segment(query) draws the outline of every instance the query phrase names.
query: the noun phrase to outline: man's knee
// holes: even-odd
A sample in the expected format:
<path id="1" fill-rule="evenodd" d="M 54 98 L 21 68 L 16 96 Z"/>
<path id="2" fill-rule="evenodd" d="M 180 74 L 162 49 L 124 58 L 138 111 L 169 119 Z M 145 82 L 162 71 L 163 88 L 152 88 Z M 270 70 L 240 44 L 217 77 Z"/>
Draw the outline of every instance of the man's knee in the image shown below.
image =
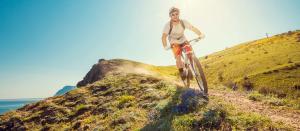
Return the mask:
<path id="1" fill-rule="evenodd" d="M 181 61 L 181 56 L 180 55 L 176 55 L 175 57 L 176 61 Z"/>

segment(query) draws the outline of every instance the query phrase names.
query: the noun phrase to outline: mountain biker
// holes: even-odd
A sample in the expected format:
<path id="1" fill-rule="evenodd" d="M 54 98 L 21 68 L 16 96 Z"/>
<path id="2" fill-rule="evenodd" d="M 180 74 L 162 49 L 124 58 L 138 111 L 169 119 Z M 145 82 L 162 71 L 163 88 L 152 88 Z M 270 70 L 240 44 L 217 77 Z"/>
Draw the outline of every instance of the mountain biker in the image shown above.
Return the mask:
<path id="1" fill-rule="evenodd" d="M 203 38 L 204 36 L 200 31 L 200 30 L 195 27 L 188 22 L 189 21 L 179 19 L 180 10 L 178 8 L 174 7 L 172 7 L 171 9 L 170 7 L 169 13 L 170 21 L 166 23 L 163 30 L 162 39 L 163 46 L 166 50 L 170 48 L 172 48 L 174 56 L 176 60 L 176 65 L 179 71 L 181 79 L 185 79 L 183 71 L 183 63 L 181 59 L 181 52 L 184 47 L 185 49 L 187 54 L 190 59 L 192 59 L 192 48 L 185 36 L 184 33 L 185 28 L 186 28 L 192 31 L 198 35 L 200 37 L 198 38 Z M 170 44 L 170 46 L 167 46 L 167 36 Z"/>

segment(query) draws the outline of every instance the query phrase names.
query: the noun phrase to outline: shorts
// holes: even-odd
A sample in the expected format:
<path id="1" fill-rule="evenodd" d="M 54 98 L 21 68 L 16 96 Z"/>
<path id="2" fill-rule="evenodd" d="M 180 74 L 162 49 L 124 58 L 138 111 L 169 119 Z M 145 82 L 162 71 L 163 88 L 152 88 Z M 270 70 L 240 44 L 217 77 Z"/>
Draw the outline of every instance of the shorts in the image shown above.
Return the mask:
<path id="1" fill-rule="evenodd" d="M 174 44 L 173 43 L 172 48 L 175 58 L 177 56 L 181 56 L 182 52 L 182 50 L 185 50 L 185 53 L 188 54 L 192 54 L 193 52 L 191 45 L 187 42 L 186 42 L 182 44 Z"/>

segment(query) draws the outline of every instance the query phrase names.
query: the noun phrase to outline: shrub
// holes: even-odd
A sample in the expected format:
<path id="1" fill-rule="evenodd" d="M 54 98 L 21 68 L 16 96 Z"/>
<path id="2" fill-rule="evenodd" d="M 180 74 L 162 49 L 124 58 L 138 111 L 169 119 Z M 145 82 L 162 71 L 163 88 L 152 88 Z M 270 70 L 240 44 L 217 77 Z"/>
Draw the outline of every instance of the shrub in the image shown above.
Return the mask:
<path id="1" fill-rule="evenodd" d="M 253 87 L 253 82 L 252 84 L 247 76 L 246 77 L 245 75 L 244 80 L 242 84 L 242 85 L 244 88 L 244 89 L 248 91 L 253 90 L 254 86 Z"/>
<path id="2" fill-rule="evenodd" d="M 261 101 L 263 97 L 263 95 L 257 92 L 252 92 L 248 95 L 248 99 L 255 101 Z"/>
<path id="3" fill-rule="evenodd" d="M 242 125 L 242 127 L 244 127 L 248 130 L 254 130 L 261 127 L 268 125 L 271 123 L 271 120 L 268 118 L 255 113 L 248 114 L 248 113 L 237 117 L 236 121 L 237 125 Z"/>
<path id="4" fill-rule="evenodd" d="M 288 63 L 293 63 L 290 57 L 288 60 Z"/>
<path id="5" fill-rule="evenodd" d="M 262 87 L 258 89 L 260 90 L 258 92 L 262 94 L 266 95 L 270 93 L 268 88 L 266 87 Z"/>
<path id="6" fill-rule="evenodd" d="M 209 109 L 209 110 L 204 113 L 203 117 L 200 122 L 202 127 L 209 128 L 216 128 L 216 129 L 220 128 L 220 127 L 222 123 L 225 119 L 227 115 L 227 112 L 223 107 L 219 106 L 215 106 L 217 107 L 213 107 Z"/>
<path id="7" fill-rule="evenodd" d="M 282 90 L 269 87 L 260 87 L 258 91 L 260 93 L 266 95 L 270 95 L 271 94 L 275 95 L 279 98 L 284 98 L 288 95 L 287 94 L 286 92 Z"/>
<path id="8" fill-rule="evenodd" d="M 209 68 L 209 67 L 206 63 L 204 66 L 205 68 Z"/>
<path id="9" fill-rule="evenodd" d="M 175 118 L 172 122 L 172 126 L 174 130 L 191 130 L 193 126 L 193 125 L 196 121 L 197 120 L 192 117 L 193 116 L 185 115 L 181 115 L 183 116 L 179 116 L 175 117 Z"/>
<path id="10" fill-rule="evenodd" d="M 188 89 L 182 93 L 180 97 L 181 99 L 181 103 L 177 106 L 174 109 L 175 112 L 180 113 L 186 113 L 195 111 L 199 108 L 206 105 L 209 102 L 206 99 L 202 98 L 202 97 L 196 90 L 192 89 Z"/>
<path id="11" fill-rule="evenodd" d="M 298 90 L 300 90 L 300 85 L 295 84 L 293 87 L 293 89 Z"/>
<path id="12" fill-rule="evenodd" d="M 271 97 L 267 102 L 269 104 L 275 106 L 283 106 L 287 104 L 287 102 L 285 100 L 276 98 L 275 97 Z"/>
<path id="13" fill-rule="evenodd" d="M 220 72 L 218 74 L 218 79 L 221 83 L 222 82 L 224 78 L 223 79 L 223 74 L 224 73 Z"/>
<path id="14" fill-rule="evenodd" d="M 89 111 L 91 107 L 83 104 L 80 104 L 75 107 L 75 111 L 70 114 L 69 119 L 73 119 L 83 114 L 84 114 L 84 113 Z"/>
<path id="15" fill-rule="evenodd" d="M 225 84 L 226 87 L 228 87 L 233 90 L 237 90 L 238 88 L 237 83 L 229 80 L 229 82 L 228 80 Z"/>
<path id="16" fill-rule="evenodd" d="M 82 104 L 80 104 L 76 106 L 75 109 L 77 111 L 82 110 L 80 109 L 86 108 L 86 105 Z"/>
<path id="17" fill-rule="evenodd" d="M 118 107 L 121 108 L 126 104 L 124 103 L 127 103 L 134 100 L 136 98 L 134 96 L 128 95 L 124 95 L 120 97 L 119 96 L 118 103 Z"/>
<path id="18" fill-rule="evenodd" d="M 168 86 L 167 85 L 165 82 L 159 81 L 161 82 L 157 82 L 155 88 L 158 89 L 164 88 Z"/>

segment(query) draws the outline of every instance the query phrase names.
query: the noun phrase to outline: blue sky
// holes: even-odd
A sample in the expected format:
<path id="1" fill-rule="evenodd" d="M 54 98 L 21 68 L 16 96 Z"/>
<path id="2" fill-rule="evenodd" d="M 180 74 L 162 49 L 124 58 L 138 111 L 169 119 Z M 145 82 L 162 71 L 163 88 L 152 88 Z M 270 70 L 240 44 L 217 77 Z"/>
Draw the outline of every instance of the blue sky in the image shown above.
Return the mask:
<path id="1" fill-rule="evenodd" d="M 193 47 L 198 56 L 206 55 L 240 43 L 264 37 L 266 32 L 272 35 L 292 30 L 300 29 L 300 1 L 296 0 L 287 0 L 283 1 L 275 0 L 247 0 L 242 1 L 238 0 L 228 0 L 224 1 L 212 0 L 153 0 L 149 1 L 131 0 L 126 1 L 122 0 L 103 1 L 97 0 L 28 0 L 24 1 L 16 0 L 0 0 L 0 7 L 0 98 L 17 98 L 48 97 L 53 95 L 58 90 L 65 85 L 76 85 L 96 62 L 101 58 L 109 59 L 116 58 L 121 58 L 139 61 L 150 64 L 161 65 L 169 65 L 175 62 L 171 52 L 163 50 L 160 38 L 163 26 L 169 20 L 168 15 L 168 11 L 171 6 L 176 6 L 182 9 L 181 18 L 187 20 L 206 34 L 206 39 Z M 186 32 L 188 38 L 192 38 L 196 36 L 191 32 Z"/>

